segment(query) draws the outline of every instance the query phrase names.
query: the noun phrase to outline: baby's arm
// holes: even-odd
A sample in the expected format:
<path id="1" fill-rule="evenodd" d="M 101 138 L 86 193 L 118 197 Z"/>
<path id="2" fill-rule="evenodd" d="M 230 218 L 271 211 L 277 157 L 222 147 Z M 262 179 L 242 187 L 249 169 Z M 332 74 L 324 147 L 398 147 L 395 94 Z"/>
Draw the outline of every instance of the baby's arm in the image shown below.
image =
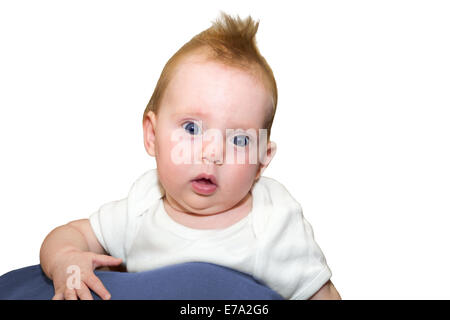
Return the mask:
<path id="1" fill-rule="evenodd" d="M 46 275 L 53 280 L 55 291 L 54 299 L 92 299 L 89 287 L 103 299 L 109 299 L 110 295 L 101 282 L 94 273 L 93 270 L 102 266 L 116 266 L 121 263 L 121 259 L 115 258 L 105 254 L 106 252 L 95 236 L 88 219 L 77 220 L 56 228 L 47 235 L 41 247 L 40 254 L 41 267 Z M 68 270 L 68 266 L 75 266 L 79 268 L 80 284 L 79 288 L 71 288 L 67 286 Z"/>
<path id="2" fill-rule="evenodd" d="M 341 300 L 341 298 L 338 292 L 330 280 L 325 285 L 320 288 L 310 299 L 311 300 Z"/>

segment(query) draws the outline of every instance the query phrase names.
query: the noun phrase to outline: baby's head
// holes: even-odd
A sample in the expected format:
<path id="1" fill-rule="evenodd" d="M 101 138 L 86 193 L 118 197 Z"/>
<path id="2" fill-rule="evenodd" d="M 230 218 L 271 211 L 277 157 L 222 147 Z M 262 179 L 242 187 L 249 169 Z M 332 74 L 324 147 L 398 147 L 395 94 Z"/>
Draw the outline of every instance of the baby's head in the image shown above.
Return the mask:
<path id="1" fill-rule="evenodd" d="M 145 148 L 150 155 L 156 157 L 157 169 L 160 182 L 166 193 L 183 211 L 207 215 L 225 211 L 233 207 L 248 195 L 254 183 L 260 176 L 275 154 L 276 146 L 270 139 L 270 130 L 275 113 L 277 102 L 277 92 L 276 83 L 271 69 L 256 47 L 255 36 L 259 23 L 255 23 L 250 17 L 243 21 L 239 18 L 235 19 L 223 13 L 221 18 L 215 22 L 213 26 L 194 37 L 172 56 L 165 66 L 144 114 L 143 123 Z M 205 174 L 214 181 L 196 180 L 201 174 Z"/>

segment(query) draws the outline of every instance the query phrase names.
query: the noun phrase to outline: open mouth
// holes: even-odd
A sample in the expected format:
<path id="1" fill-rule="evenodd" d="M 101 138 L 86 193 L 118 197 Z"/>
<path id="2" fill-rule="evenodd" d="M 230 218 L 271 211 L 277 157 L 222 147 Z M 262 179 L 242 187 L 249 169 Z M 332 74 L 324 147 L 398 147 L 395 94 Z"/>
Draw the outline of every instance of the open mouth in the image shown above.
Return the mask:
<path id="1" fill-rule="evenodd" d="M 193 181 L 198 181 L 199 183 L 208 184 L 212 184 L 217 185 L 217 181 L 215 176 L 211 174 L 203 173 L 201 173 L 194 178 Z"/>
<path id="2" fill-rule="evenodd" d="M 207 185 L 210 184 L 214 184 L 210 179 L 204 178 L 200 178 L 202 179 L 193 180 L 195 181 L 199 183 L 199 184 L 203 184 Z"/>
<path id="3" fill-rule="evenodd" d="M 201 174 L 201 175 L 191 181 L 192 189 L 193 187 L 194 191 L 200 194 L 204 195 L 208 195 L 214 193 L 217 188 L 215 177 L 211 175 Z"/>

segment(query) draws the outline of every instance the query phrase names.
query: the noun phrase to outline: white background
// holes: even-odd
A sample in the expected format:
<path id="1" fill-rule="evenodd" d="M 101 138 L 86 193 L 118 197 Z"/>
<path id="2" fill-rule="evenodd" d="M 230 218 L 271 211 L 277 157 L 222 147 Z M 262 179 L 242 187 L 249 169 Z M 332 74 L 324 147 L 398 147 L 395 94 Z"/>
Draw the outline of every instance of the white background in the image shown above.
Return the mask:
<path id="1" fill-rule="evenodd" d="M 210 26 L 221 10 L 244 17 L 250 15 L 260 22 L 257 40 L 261 51 L 273 69 L 279 87 L 279 105 L 272 131 L 273 140 L 278 143 L 278 153 L 264 174 L 282 182 L 300 203 L 333 272 L 332 280 L 344 299 L 448 299 L 450 260 L 449 253 L 450 199 L 450 4 L 445 1 L 226 1 L 0 1 L 0 250 L 0 274 L 39 262 L 39 250 L 44 237 L 55 227 L 73 220 L 87 217 L 104 203 L 125 197 L 133 181 L 156 164 L 144 151 L 141 118 L 164 64 L 178 48 L 196 34 Z"/>

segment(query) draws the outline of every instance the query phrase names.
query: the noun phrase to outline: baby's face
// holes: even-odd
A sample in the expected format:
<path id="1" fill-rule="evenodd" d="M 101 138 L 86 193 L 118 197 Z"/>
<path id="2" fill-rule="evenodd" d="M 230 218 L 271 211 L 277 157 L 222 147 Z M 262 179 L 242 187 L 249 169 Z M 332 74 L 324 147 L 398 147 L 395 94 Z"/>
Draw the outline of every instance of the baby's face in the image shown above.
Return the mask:
<path id="1" fill-rule="evenodd" d="M 248 194 L 254 182 L 269 163 L 275 152 L 275 144 L 267 146 L 269 152 L 263 166 L 260 161 L 264 158 L 250 158 L 252 150 L 256 152 L 258 144 L 258 137 L 265 120 L 272 108 L 272 98 L 261 82 L 249 73 L 239 69 L 226 66 L 217 62 L 206 61 L 193 57 L 185 60 L 178 66 L 165 92 L 157 116 L 151 111 L 144 122 L 145 145 L 148 153 L 156 158 L 159 179 L 166 192 L 176 204 L 178 210 L 199 214 L 214 214 L 232 208 Z M 202 173 L 214 176 L 215 185 L 192 181 Z M 253 132 L 257 135 L 252 136 L 249 132 Z"/>

